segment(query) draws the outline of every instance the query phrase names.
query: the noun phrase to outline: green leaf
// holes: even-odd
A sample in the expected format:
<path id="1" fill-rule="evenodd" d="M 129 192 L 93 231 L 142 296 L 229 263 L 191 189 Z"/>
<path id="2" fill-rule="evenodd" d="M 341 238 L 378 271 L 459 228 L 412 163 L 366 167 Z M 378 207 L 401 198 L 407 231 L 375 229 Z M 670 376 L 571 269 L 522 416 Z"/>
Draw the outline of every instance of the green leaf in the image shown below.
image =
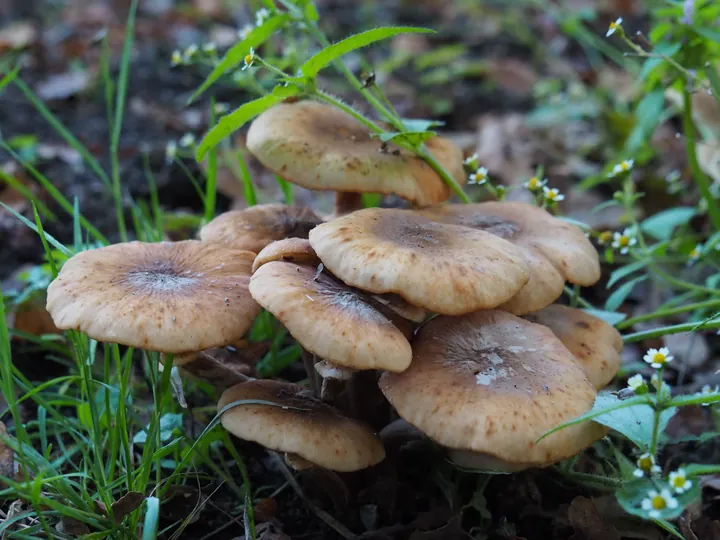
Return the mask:
<path id="1" fill-rule="evenodd" d="M 590 308 L 581 310 L 600 319 L 612 326 L 622 321 L 627 318 L 626 314 L 617 312 L 601 310 L 597 309 L 588 309 Z"/>
<path id="2" fill-rule="evenodd" d="M 608 289 L 625 277 L 645 267 L 650 261 L 637 261 L 624 266 L 612 272 L 606 286 Z"/>
<path id="3" fill-rule="evenodd" d="M 693 29 L 700 35 L 708 39 L 717 43 L 720 43 L 720 32 L 716 30 L 708 28 L 699 27 L 697 26 L 693 26 Z"/>
<path id="4" fill-rule="evenodd" d="M 647 93 L 638 104 L 636 111 L 636 123 L 632 131 L 626 140 L 624 149 L 627 154 L 636 154 L 641 147 L 648 141 L 654 132 L 657 126 L 662 121 L 662 113 L 665 103 L 665 97 L 664 88 Z"/>
<path id="5" fill-rule="evenodd" d="M 621 306 L 636 284 L 647 279 L 647 276 L 641 276 L 624 284 L 614 291 L 606 301 L 605 308 L 608 311 L 616 311 Z"/>
<path id="6" fill-rule="evenodd" d="M 286 98 L 299 93 L 300 89 L 293 86 L 276 86 L 272 93 L 252 101 L 245 103 L 233 112 L 221 118 L 217 125 L 210 130 L 204 137 L 198 146 L 196 153 L 196 160 L 200 162 L 209 150 L 214 147 L 222 140 L 233 132 L 240 128 L 253 118 Z"/>
<path id="7" fill-rule="evenodd" d="M 647 478 L 641 478 L 625 484 L 621 489 L 616 492 L 616 496 L 619 503 L 625 511 L 632 515 L 646 519 L 650 519 L 647 511 L 642 509 L 642 502 L 647 498 L 650 491 L 660 491 L 665 488 L 673 492 L 667 484 L 661 483 L 658 487 L 657 483 Z M 667 508 L 661 511 L 659 520 L 666 520 L 675 519 L 680 516 L 686 507 L 700 497 L 700 489 L 699 482 L 694 481 L 692 487 L 686 492 L 682 494 L 677 494 L 673 493 L 673 497 L 677 499 L 678 503 L 676 508 Z"/>
<path id="8" fill-rule="evenodd" d="M 307 77 L 313 78 L 322 70 L 338 58 L 348 53 L 371 44 L 375 42 L 389 38 L 399 34 L 408 33 L 434 33 L 434 31 L 429 29 L 413 27 L 382 27 L 353 35 L 320 51 L 304 63 L 300 68 L 300 72 Z"/>
<path id="9" fill-rule="evenodd" d="M 310 21 L 314 22 L 318 20 L 319 16 L 316 8 L 313 2 L 308 2 L 305 6 L 304 10 L 304 14 L 306 18 Z"/>
<path id="10" fill-rule="evenodd" d="M 697 392 L 692 394 L 677 396 L 670 401 L 670 405 L 679 407 L 693 405 L 708 405 L 720 402 L 720 392 L 711 392 L 707 393 L 701 392 Z"/>
<path id="11" fill-rule="evenodd" d="M 640 225 L 642 231 L 660 240 L 669 240 L 672 236 L 674 229 L 679 226 L 688 223 L 696 213 L 696 209 L 692 207 L 683 207 L 681 206 L 667 209 L 651 216 L 643 221 Z"/>
<path id="12" fill-rule="evenodd" d="M 654 412 L 653 408 L 647 404 L 638 404 L 604 413 L 594 418 L 594 421 L 604 425 L 622 434 L 639 447 L 648 447 L 651 441 L 653 428 Z M 615 395 L 603 392 L 598 395 L 592 409 L 605 409 L 624 402 Z M 660 416 L 659 430 L 662 434 L 670 419 L 678 411 L 675 407 L 663 410 Z"/>
<path id="13" fill-rule="evenodd" d="M 436 135 L 436 133 L 431 131 L 415 131 L 411 132 L 397 132 L 381 133 L 376 136 L 384 143 L 393 141 L 398 142 L 404 142 L 413 146 L 414 148 L 418 146 L 428 139 Z"/>
<path id="14" fill-rule="evenodd" d="M 654 47 L 652 56 L 647 59 L 644 64 L 639 77 L 644 80 L 660 65 L 664 62 L 666 57 L 671 57 L 681 49 L 683 43 L 673 43 L 663 42 L 658 44 Z"/>
<path id="15" fill-rule="evenodd" d="M 145 501 L 146 506 L 145 515 L 143 523 L 142 536 L 142 540 L 154 540 L 157 538 L 157 534 L 159 521 L 159 512 L 160 502 L 157 497 L 148 497 Z"/>
<path id="16" fill-rule="evenodd" d="M 427 131 L 433 127 L 440 127 L 446 124 L 442 121 L 433 120 L 419 119 L 402 119 L 402 122 L 406 129 L 411 132 L 418 132 Z"/>
<path id="17" fill-rule="evenodd" d="M 163 443 L 172 437 L 175 430 L 182 428 L 183 416 L 181 413 L 165 413 L 160 419 L 160 439 Z M 147 430 L 137 432 L 133 439 L 133 443 L 138 444 L 144 444 L 147 440 Z"/>
<path id="18" fill-rule="evenodd" d="M 227 72 L 242 63 L 246 55 L 248 55 L 251 48 L 257 48 L 292 18 L 287 14 L 279 14 L 268 19 L 260 26 L 255 28 L 247 35 L 245 39 L 238 43 L 228 50 L 220 62 L 213 70 L 207 78 L 188 100 L 188 104 L 192 102 L 218 79 Z"/>

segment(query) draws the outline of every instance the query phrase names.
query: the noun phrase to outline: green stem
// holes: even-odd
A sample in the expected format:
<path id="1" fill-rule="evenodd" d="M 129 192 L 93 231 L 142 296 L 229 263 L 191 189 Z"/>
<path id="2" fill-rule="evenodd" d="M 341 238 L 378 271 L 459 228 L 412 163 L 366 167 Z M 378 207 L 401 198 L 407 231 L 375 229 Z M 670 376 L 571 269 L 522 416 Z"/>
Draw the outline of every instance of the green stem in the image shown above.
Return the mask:
<path id="1" fill-rule="evenodd" d="M 663 309 L 655 312 L 634 317 L 621 322 L 616 325 L 616 328 L 620 330 L 631 327 L 635 324 L 658 318 L 696 310 L 716 307 L 720 307 L 720 299 L 713 299 L 715 300 L 710 300 L 688 304 L 673 308 Z"/>
<path id="2" fill-rule="evenodd" d="M 666 335 L 703 330 L 713 330 L 720 329 L 720 319 L 716 319 L 705 323 L 686 323 L 674 325 L 628 334 L 623 337 L 624 343 L 632 343 L 650 339 L 658 338 Z"/>
<path id="3" fill-rule="evenodd" d="M 663 380 L 664 368 L 660 368 L 657 372 L 657 376 L 658 384 L 655 402 L 653 406 L 653 425 L 649 453 L 654 457 L 656 456 L 659 437 L 659 430 L 661 414 L 664 408 L 661 406 L 660 397 L 663 392 Z"/>
<path id="4" fill-rule="evenodd" d="M 417 151 L 417 155 L 426 161 L 433 169 L 455 193 L 462 202 L 470 204 L 471 200 L 467 194 L 463 191 L 462 187 L 436 159 L 427 149 L 423 143 L 421 148 Z"/>
<path id="5" fill-rule="evenodd" d="M 386 132 L 383 129 L 349 105 L 345 104 L 344 102 L 321 90 L 316 90 L 311 94 L 315 97 L 338 108 L 358 121 L 367 127 L 372 131 L 377 134 Z"/>

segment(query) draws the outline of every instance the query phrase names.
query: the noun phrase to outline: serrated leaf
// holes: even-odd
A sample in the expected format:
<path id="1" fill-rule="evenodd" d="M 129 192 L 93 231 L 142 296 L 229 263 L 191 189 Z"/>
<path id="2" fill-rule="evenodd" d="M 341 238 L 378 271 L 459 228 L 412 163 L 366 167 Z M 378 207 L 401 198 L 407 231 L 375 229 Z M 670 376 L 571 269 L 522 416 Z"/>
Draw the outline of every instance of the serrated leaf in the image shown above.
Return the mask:
<path id="1" fill-rule="evenodd" d="M 292 18 L 287 14 L 280 14 L 267 19 L 262 25 L 253 29 L 243 40 L 232 47 L 228 50 L 220 62 L 201 85 L 193 94 L 188 102 L 192 102 L 218 79 L 227 72 L 241 64 L 252 48 L 257 48 L 288 22 Z"/>
<path id="2" fill-rule="evenodd" d="M 625 283 L 613 292 L 606 301 L 605 310 L 610 311 L 616 311 L 621 306 L 636 284 L 647 279 L 647 276 L 641 276 Z"/>
<path id="3" fill-rule="evenodd" d="M 651 441 L 653 428 L 654 412 L 653 408 L 647 404 L 638 404 L 607 412 L 594 418 L 594 421 L 602 424 L 622 434 L 639 447 L 648 447 Z M 597 396 L 593 409 L 605 409 L 623 402 L 617 396 L 607 393 L 602 393 Z M 660 416 L 659 433 L 663 432 L 672 416 L 677 412 L 677 408 L 673 407 L 663 411 Z"/>
<path id="4" fill-rule="evenodd" d="M 659 490 L 655 482 L 647 478 L 642 478 L 631 482 L 626 483 L 621 489 L 616 492 L 616 496 L 619 503 L 625 511 L 632 515 L 646 519 L 649 519 L 648 511 L 642 508 L 642 504 L 643 500 L 647 499 L 650 491 L 659 491 L 666 488 L 672 492 L 667 484 L 661 485 Z M 699 498 L 700 494 L 700 488 L 699 483 L 695 481 L 691 489 L 682 494 L 672 494 L 678 503 L 677 508 L 667 508 L 661 511 L 659 520 L 666 520 L 675 519 L 680 516 L 687 506 Z"/>
<path id="5" fill-rule="evenodd" d="M 419 132 L 426 131 L 433 127 L 440 127 L 446 124 L 445 122 L 436 120 L 418 119 L 402 119 L 403 124 L 408 131 L 413 132 Z"/>
<path id="6" fill-rule="evenodd" d="M 626 314 L 617 312 L 586 308 L 581 310 L 600 319 L 612 326 L 617 324 L 627 318 Z"/>
<path id="7" fill-rule="evenodd" d="M 395 132 L 381 133 L 377 135 L 378 139 L 385 143 L 393 141 L 396 142 L 405 142 L 415 147 L 418 146 L 428 139 L 436 135 L 436 133 L 431 131 L 420 131 L 418 132 Z"/>
<path id="8" fill-rule="evenodd" d="M 689 222 L 696 213 L 696 209 L 692 207 L 675 207 L 660 212 L 651 216 L 643 221 L 640 225 L 642 231 L 660 240 L 669 240 L 672 236 L 674 229 Z"/>
<path id="9" fill-rule="evenodd" d="M 638 261 L 624 266 L 612 272 L 610 277 L 606 286 L 608 289 L 625 277 L 645 267 L 650 261 Z"/>
<path id="10" fill-rule="evenodd" d="M 207 152 L 218 144 L 225 138 L 256 116 L 260 114 L 274 105 L 293 95 L 300 93 L 300 89 L 294 86 L 276 86 L 272 93 L 252 101 L 245 103 L 233 112 L 221 118 L 217 125 L 212 128 L 203 138 L 198 147 L 196 153 L 196 159 L 199 163 L 203 159 Z"/>
<path id="11" fill-rule="evenodd" d="M 304 76 L 313 78 L 323 69 L 329 65 L 335 60 L 348 53 L 376 42 L 382 40 L 404 33 L 433 33 L 434 31 L 429 29 L 414 27 L 382 27 L 353 35 L 320 51 L 308 60 L 300 67 L 300 71 Z"/>

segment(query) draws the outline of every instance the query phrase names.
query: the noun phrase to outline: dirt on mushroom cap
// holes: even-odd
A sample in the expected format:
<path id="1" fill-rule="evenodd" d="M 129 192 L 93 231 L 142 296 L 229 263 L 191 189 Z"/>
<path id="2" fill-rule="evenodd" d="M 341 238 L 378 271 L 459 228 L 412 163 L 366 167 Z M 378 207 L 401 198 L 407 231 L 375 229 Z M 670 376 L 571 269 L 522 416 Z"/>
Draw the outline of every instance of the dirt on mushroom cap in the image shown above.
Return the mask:
<path id="1" fill-rule="evenodd" d="M 544 466 L 576 454 L 604 435 L 605 429 L 597 424 L 588 422 L 566 428 L 536 443 L 537 439 L 547 431 L 590 410 L 596 396 L 596 391 L 570 353 L 548 328 L 531 323 L 506 312 L 489 310 L 458 317 L 437 317 L 421 328 L 413 345 L 413 361 L 409 369 L 399 374 L 386 373 L 380 378 L 381 389 L 401 417 L 447 448 L 488 454 L 510 463 Z"/>
<path id="2" fill-rule="evenodd" d="M 358 288 L 375 293 L 395 293 L 413 305 L 438 313 L 456 315 L 495 307 L 511 298 L 527 283 L 529 272 L 526 260 L 519 248 L 493 234 L 464 227 L 440 223 L 406 210 L 370 208 L 352 213 L 316 227 L 310 234 L 310 243 L 326 267 L 346 283 Z"/>
<path id="3" fill-rule="evenodd" d="M 185 353 L 228 344 L 240 338 L 249 328 L 260 307 L 250 296 L 248 286 L 254 253 L 191 240 L 173 243 L 169 242 L 155 243 L 129 242 L 78 253 L 65 263 L 58 276 L 48 287 L 47 308 L 58 328 L 78 330 L 99 341 L 117 343 L 147 350 L 171 353 Z"/>
<path id="4" fill-rule="evenodd" d="M 411 153 L 388 143 L 386 151 L 381 141 L 371 135 L 370 130 L 346 113 L 332 106 L 308 100 L 294 103 L 283 103 L 270 108 L 255 119 L 248 132 L 247 144 L 250 151 L 267 167 L 289 181 L 307 188 L 351 192 L 395 194 L 421 207 L 445 201 L 450 197 L 452 191 L 425 161 Z M 429 151 L 450 173 L 461 186 L 465 181 L 461 150 L 448 140 L 438 136 L 428 139 L 425 143 Z"/>
<path id="5" fill-rule="evenodd" d="M 218 411 L 238 400 L 262 400 L 274 403 L 280 406 L 251 404 L 236 406 L 226 411 L 221 417 L 221 422 L 226 429 L 241 439 L 252 441 L 274 450 L 296 454 L 314 464 L 335 471 L 346 472 L 360 470 L 376 464 L 384 459 L 385 453 L 381 440 L 366 426 L 342 415 L 334 408 L 312 397 L 307 389 L 294 384 L 270 380 L 257 380 L 236 385 L 223 393 L 218 404 Z"/>

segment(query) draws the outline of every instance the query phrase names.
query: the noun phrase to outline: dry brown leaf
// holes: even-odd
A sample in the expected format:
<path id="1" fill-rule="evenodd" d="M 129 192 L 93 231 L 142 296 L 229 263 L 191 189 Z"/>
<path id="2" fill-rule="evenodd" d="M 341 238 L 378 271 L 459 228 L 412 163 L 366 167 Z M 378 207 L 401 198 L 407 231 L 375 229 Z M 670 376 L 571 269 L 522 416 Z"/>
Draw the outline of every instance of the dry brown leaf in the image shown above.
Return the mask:
<path id="1" fill-rule="evenodd" d="M 90 530 L 86 524 L 75 519 L 63 515 L 60 520 L 56 525 L 56 529 L 59 533 L 74 537 L 79 537 L 85 535 L 90 534 Z"/>
<path id="2" fill-rule="evenodd" d="M 534 172 L 535 155 L 536 145 L 534 144 L 532 130 L 525 123 L 525 115 L 514 113 L 506 115 L 487 114 L 481 117 L 478 123 L 478 138 L 476 150 L 480 164 L 488 168 L 492 177 L 494 175 L 509 185 L 514 185 L 530 177 Z"/>
<path id="3" fill-rule="evenodd" d="M 14 451 L 4 443 L 2 439 L 7 437 L 7 430 L 4 423 L 0 422 L 0 475 L 9 478 L 13 478 L 15 474 L 14 457 Z"/>
<path id="4" fill-rule="evenodd" d="M 712 178 L 714 182 L 720 182 L 720 144 L 712 142 L 714 143 L 696 143 L 696 151 L 698 162 L 702 170 Z"/>
<path id="5" fill-rule="evenodd" d="M 538 76 L 535 70 L 526 62 L 518 59 L 510 58 L 490 60 L 487 74 L 487 78 L 502 88 L 519 95 L 530 95 L 534 86 L 538 80 Z"/>
<path id="6" fill-rule="evenodd" d="M 122 522 L 125 517 L 141 506 L 145 499 L 144 494 L 139 492 L 129 492 L 113 503 L 112 502 L 111 508 L 114 521 L 118 524 Z M 107 515 L 108 514 L 106 505 L 101 501 L 96 501 L 96 503 L 101 512 Z"/>
<path id="7" fill-rule="evenodd" d="M 621 536 L 615 527 L 603 519 L 600 515 L 592 500 L 582 496 L 576 496 L 570 504 L 568 511 L 568 518 L 575 532 L 571 540 L 620 540 Z"/>

